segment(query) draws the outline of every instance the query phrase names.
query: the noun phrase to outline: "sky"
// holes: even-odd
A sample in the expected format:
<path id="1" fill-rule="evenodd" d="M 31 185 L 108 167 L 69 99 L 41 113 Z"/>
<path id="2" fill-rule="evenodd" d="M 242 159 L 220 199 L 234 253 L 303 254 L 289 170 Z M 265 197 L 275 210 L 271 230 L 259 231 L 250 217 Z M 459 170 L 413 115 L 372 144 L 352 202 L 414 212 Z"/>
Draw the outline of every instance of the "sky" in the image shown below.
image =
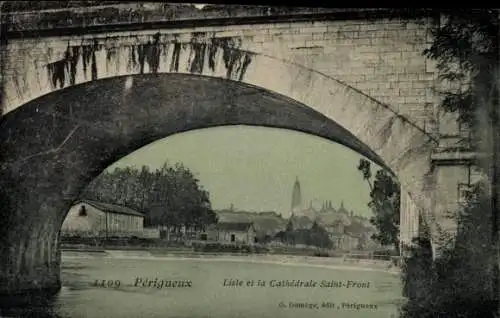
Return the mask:
<path id="1" fill-rule="evenodd" d="M 369 201 L 369 186 L 356 168 L 361 155 L 341 145 L 328 140 L 307 134 L 284 129 L 244 126 L 227 126 L 184 132 L 156 141 L 132 153 L 107 168 L 111 170 L 117 167 L 149 165 L 151 169 L 157 169 L 166 161 L 172 165 L 179 161 L 194 172 L 203 187 L 209 191 L 213 209 L 224 209 L 233 205 L 236 210 L 255 211 L 276 211 L 286 217 L 290 215 L 292 190 L 296 177 L 300 180 L 304 208 L 308 207 L 311 201 L 315 208 L 321 208 L 322 202 L 331 199 L 333 207 L 338 207 L 342 201 L 348 210 L 353 210 L 355 214 L 372 215 L 367 205 Z M 375 164 L 371 168 L 380 169 Z"/>

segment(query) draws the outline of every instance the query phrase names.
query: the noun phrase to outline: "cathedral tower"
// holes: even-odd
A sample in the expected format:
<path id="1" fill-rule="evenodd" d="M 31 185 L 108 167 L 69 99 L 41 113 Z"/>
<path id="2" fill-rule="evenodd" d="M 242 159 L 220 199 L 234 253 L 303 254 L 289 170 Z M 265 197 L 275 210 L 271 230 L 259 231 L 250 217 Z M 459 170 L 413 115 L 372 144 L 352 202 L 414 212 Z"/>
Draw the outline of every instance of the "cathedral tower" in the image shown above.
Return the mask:
<path id="1" fill-rule="evenodd" d="M 291 212 L 292 216 L 297 214 L 301 212 L 302 210 L 302 204 L 301 191 L 300 182 L 299 181 L 297 176 L 294 184 L 293 187 L 292 197 Z"/>

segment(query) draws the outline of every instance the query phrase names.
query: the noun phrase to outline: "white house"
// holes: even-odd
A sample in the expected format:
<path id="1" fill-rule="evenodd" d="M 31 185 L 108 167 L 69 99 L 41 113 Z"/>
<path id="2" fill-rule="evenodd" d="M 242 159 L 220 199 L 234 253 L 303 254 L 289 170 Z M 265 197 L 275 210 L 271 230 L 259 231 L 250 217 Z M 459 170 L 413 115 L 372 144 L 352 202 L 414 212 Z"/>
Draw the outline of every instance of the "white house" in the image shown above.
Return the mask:
<path id="1" fill-rule="evenodd" d="M 129 236 L 133 235 L 142 236 L 143 231 L 144 215 L 134 210 L 124 206 L 88 200 L 79 200 L 70 209 L 61 227 L 61 234 L 69 235 L 73 234 L 95 236 Z"/>
<path id="2" fill-rule="evenodd" d="M 253 222 L 220 222 L 210 227 L 207 231 L 207 239 L 211 241 L 217 241 L 223 243 L 253 244 L 256 240 L 256 231 Z"/>

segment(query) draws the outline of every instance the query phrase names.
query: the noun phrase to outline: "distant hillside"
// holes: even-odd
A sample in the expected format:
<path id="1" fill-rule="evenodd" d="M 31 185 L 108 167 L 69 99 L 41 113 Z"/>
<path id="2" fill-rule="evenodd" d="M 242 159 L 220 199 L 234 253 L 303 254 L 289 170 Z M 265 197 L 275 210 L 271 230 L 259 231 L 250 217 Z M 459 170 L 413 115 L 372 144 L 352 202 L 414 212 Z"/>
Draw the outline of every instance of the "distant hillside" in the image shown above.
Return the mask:
<path id="1" fill-rule="evenodd" d="M 282 230 L 286 229 L 287 220 L 283 218 L 275 212 L 252 212 L 240 211 L 222 210 L 220 211 L 216 211 L 220 222 L 254 222 L 255 227 L 258 233 L 258 234 L 262 235 L 266 234 L 273 235 Z"/>

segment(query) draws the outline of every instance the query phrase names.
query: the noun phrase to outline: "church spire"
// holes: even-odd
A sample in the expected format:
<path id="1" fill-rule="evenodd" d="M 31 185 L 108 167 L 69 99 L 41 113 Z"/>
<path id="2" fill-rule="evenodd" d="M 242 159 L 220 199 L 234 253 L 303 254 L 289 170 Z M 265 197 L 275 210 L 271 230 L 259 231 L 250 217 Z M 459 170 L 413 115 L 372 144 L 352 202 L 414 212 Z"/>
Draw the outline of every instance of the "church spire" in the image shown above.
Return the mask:
<path id="1" fill-rule="evenodd" d="M 293 215 L 296 212 L 301 210 L 301 206 L 302 202 L 301 193 L 300 181 L 299 180 L 297 175 L 293 186 L 292 195 L 291 211 Z"/>
<path id="2" fill-rule="evenodd" d="M 346 214 L 349 214 L 349 212 L 345 209 L 343 200 L 342 200 L 340 205 L 339 212 Z"/>

